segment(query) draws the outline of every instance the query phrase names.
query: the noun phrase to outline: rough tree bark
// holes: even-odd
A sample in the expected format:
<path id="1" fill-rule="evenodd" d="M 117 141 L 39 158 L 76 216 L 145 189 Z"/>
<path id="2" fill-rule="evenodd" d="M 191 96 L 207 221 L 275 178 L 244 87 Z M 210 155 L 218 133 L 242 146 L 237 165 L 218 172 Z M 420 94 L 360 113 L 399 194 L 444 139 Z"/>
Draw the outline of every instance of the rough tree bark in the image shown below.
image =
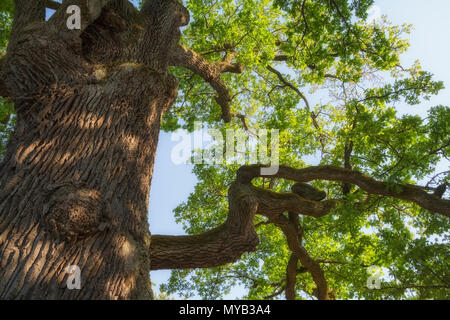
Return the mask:
<path id="1" fill-rule="evenodd" d="M 186 10 L 175 1 L 151 0 L 139 12 L 126 1 L 69 1 L 82 9 L 82 30 L 69 30 L 66 26 L 68 2 L 63 3 L 49 21 L 45 21 L 45 1 L 16 0 L 13 29 L 6 58 L 2 63 L 2 95 L 14 101 L 17 114 L 17 124 L 0 169 L 0 299 L 36 298 L 51 299 L 143 299 L 151 297 L 149 248 L 150 238 L 147 216 L 149 192 L 162 114 L 172 105 L 176 96 L 177 81 L 167 73 L 169 52 L 178 44 L 179 28 L 188 22 Z M 66 288 L 67 268 L 76 264 L 81 270 L 82 290 L 70 290 Z"/>

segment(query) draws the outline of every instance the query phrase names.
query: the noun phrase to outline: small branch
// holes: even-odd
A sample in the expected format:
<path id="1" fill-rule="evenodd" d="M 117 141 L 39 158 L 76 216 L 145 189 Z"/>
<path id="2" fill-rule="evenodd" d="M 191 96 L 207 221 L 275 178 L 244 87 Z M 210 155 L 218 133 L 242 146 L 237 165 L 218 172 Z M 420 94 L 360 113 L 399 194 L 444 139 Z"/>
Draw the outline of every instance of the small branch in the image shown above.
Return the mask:
<path id="1" fill-rule="evenodd" d="M 258 213 L 267 216 L 275 216 L 287 211 L 317 218 L 327 215 L 336 205 L 338 201 L 336 200 L 315 201 L 307 199 L 293 193 L 277 193 L 269 190 L 256 187 L 252 187 L 253 191 L 259 200 Z"/>
<path id="2" fill-rule="evenodd" d="M 317 121 L 317 117 L 315 113 L 311 111 L 310 105 L 309 102 L 304 94 L 295 86 L 291 83 L 285 79 L 281 72 L 280 72 L 269 65 L 266 69 L 273 73 L 274 73 L 283 84 L 283 85 L 288 87 L 298 94 L 297 95 L 304 101 L 304 102 L 308 111 L 310 114 L 312 120 L 313 126 L 317 129 L 321 128 L 320 127 Z M 322 141 L 323 137 L 321 137 Z"/>
<path id="3" fill-rule="evenodd" d="M 320 201 L 323 197 L 318 197 L 318 201 L 307 199 L 297 194 L 291 193 L 279 193 L 253 186 L 251 182 L 253 178 L 261 176 L 260 165 L 254 166 L 243 166 L 238 170 L 236 179 L 231 185 L 228 192 L 229 210 L 227 219 L 222 225 L 204 233 L 196 235 L 174 236 L 153 235 L 150 247 L 151 270 L 174 269 L 205 268 L 219 266 L 238 260 L 244 252 L 255 251 L 259 241 L 255 231 L 254 218 L 256 214 L 263 215 L 272 223 L 279 227 L 285 236 L 288 243 L 288 247 L 301 264 L 302 268 L 298 270 L 293 258 L 288 267 L 288 282 L 286 295 L 290 298 L 295 297 L 295 290 L 292 286 L 294 273 L 304 272 L 304 267 L 311 275 L 317 287 L 316 292 L 318 299 L 329 299 L 329 292 L 324 272 L 321 268 L 320 263 L 340 263 L 335 261 L 325 259 L 317 260 L 312 259 L 302 245 L 302 237 L 303 231 L 298 219 L 298 213 L 318 218 L 327 214 L 336 205 L 336 200 L 328 200 Z M 424 191 L 418 186 L 400 184 L 390 185 L 373 179 L 353 170 L 330 166 L 310 167 L 299 169 L 281 166 L 277 174 L 271 177 L 286 179 L 300 183 L 315 180 L 325 180 L 338 181 L 357 185 L 369 193 L 392 197 L 413 202 L 426 209 L 450 216 L 450 201 L 441 199 Z M 289 213 L 289 219 L 284 215 L 285 211 Z"/>
<path id="4" fill-rule="evenodd" d="M 279 216 L 271 218 L 271 221 L 281 229 L 285 236 L 288 243 L 288 246 L 291 251 L 300 262 L 308 271 L 311 275 L 317 287 L 317 298 L 320 300 L 328 300 L 328 286 L 325 278 L 324 273 L 319 264 L 319 263 L 311 258 L 305 248 L 300 244 L 297 230 L 293 223 L 292 223 L 283 215 L 279 215 Z M 289 294 L 291 298 L 292 297 L 290 292 Z M 297 268 L 294 269 L 296 272 Z"/>
<path id="5" fill-rule="evenodd" d="M 288 61 L 289 57 L 288 55 L 278 55 L 274 57 L 273 61 L 278 62 L 283 62 Z"/>
<path id="6" fill-rule="evenodd" d="M 397 286 L 399 287 L 393 286 L 384 286 L 377 290 L 398 290 L 417 289 L 423 289 L 427 290 L 436 289 L 450 289 L 450 286 L 442 285 L 407 285 L 403 286 Z"/>
<path id="7" fill-rule="evenodd" d="M 264 296 L 264 300 L 268 300 L 273 299 L 273 298 L 278 296 L 279 295 L 284 291 L 286 287 L 284 285 L 279 288 L 279 289 L 275 291 L 271 294 L 265 297 Z"/>

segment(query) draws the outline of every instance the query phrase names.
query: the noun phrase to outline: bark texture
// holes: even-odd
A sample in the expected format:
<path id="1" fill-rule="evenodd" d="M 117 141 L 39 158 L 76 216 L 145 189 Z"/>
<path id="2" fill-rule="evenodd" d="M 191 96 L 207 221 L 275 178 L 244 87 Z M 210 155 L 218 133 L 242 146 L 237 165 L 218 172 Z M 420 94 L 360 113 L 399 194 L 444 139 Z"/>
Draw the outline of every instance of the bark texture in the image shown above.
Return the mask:
<path id="1" fill-rule="evenodd" d="M 161 116 L 175 102 L 177 82 L 167 73 L 168 53 L 179 40 L 179 27 L 188 21 L 177 1 L 148 1 L 142 12 L 138 12 L 126 1 L 73 1 L 82 9 L 82 30 L 68 30 L 65 26 L 67 1 L 48 22 L 44 21 L 44 1 L 17 0 L 13 31 L 7 55 L 2 64 L 2 77 L 8 96 L 16 104 L 17 124 L 5 157 L 0 166 L 0 299 L 143 299 L 151 297 L 149 248 L 150 238 L 147 216 L 149 193 Z M 67 267 L 77 265 L 81 271 L 81 290 L 69 290 L 66 285 L 68 276 Z"/>

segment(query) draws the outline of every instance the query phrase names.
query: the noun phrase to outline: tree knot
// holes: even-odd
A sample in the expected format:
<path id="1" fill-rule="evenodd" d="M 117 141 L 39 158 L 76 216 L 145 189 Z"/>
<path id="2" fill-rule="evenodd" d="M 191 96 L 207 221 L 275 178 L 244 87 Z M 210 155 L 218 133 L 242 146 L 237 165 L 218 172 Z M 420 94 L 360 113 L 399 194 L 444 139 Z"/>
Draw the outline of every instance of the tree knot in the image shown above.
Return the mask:
<path id="1" fill-rule="evenodd" d="M 84 186 L 67 183 L 51 187 L 47 204 L 44 208 L 43 213 L 45 224 L 54 235 L 67 240 L 75 240 L 79 238 L 98 231 L 102 231 L 106 225 L 103 212 L 104 204 L 100 192 L 94 189 Z"/>

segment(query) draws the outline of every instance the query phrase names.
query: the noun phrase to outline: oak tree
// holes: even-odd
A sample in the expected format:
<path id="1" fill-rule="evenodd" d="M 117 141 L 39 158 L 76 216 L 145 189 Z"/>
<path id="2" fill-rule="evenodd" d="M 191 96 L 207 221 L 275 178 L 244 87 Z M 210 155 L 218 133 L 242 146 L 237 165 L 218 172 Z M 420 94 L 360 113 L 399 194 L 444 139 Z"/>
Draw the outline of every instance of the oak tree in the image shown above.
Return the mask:
<path id="1" fill-rule="evenodd" d="M 417 182 L 433 173 L 437 162 L 448 157 L 450 114 L 448 106 L 431 107 L 426 118 L 398 114 L 392 105 L 400 100 L 413 105 L 444 88 L 417 64 L 403 67 L 399 57 L 409 46 L 404 37 L 410 26 L 393 26 L 385 19 L 370 22 L 367 15 L 373 0 L 185 0 L 145 0 L 137 7 L 127 0 L 69 0 L 62 3 L 46 0 L 16 0 L 0 7 L 4 31 L 11 22 L 11 33 L 0 33 L 1 45 L 8 47 L 0 59 L 0 125 L 2 144 L 9 140 L 0 165 L 0 297 L 8 299 L 151 299 L 150 270 L 177 269 L 165 290 L 198 290 L 204 297 L 218 297 L 234 283 L 226 279 L 238 279 L 249 288 L 248 298 L 271 298 L 284 292 L 287 299 L 306 296 L 320 299 L 383 296 L 382 292 L 363 289 L 369 265 L 388 267 L 394 280 L 390 297 L 400 297 L 409 289 L 415 289 L 419 297 L 446 297 L 449 285 L 445 258 L 450 200 L 446 199 L 447 173 L 436 173 L 428 185 L 420 186 Z M 270 178 L 261 176 L 261 164 L 239 166 L 234 164 L 196 165 L 195 172 L 201 180 L 192 196 L 176 212 L 189 234 L 185 236 L 150 235 L 147 214 L 154 160 L 160 130 L 173 131 L 181 127 L 193 131 L 195 120 L 221 130 L 240 128 L 250 133 L 259 128 L 280 129 L 280 170 Z M 83 284 L 80 290 L 67 289 L 68 266 L 79 266 Z M 67 29 L 68 7 L 75 4 L 81 11 L 81 29 Z M 330 102 L 311 104 L 307 92 L 331 90 Z M 320 154 L 320 162 L 313 167 L 304 161 L 304 156 Z M 46 7 L 56 11 L 46 20 Z M 420 274 L 412 284 L 412 273 Z"/>

